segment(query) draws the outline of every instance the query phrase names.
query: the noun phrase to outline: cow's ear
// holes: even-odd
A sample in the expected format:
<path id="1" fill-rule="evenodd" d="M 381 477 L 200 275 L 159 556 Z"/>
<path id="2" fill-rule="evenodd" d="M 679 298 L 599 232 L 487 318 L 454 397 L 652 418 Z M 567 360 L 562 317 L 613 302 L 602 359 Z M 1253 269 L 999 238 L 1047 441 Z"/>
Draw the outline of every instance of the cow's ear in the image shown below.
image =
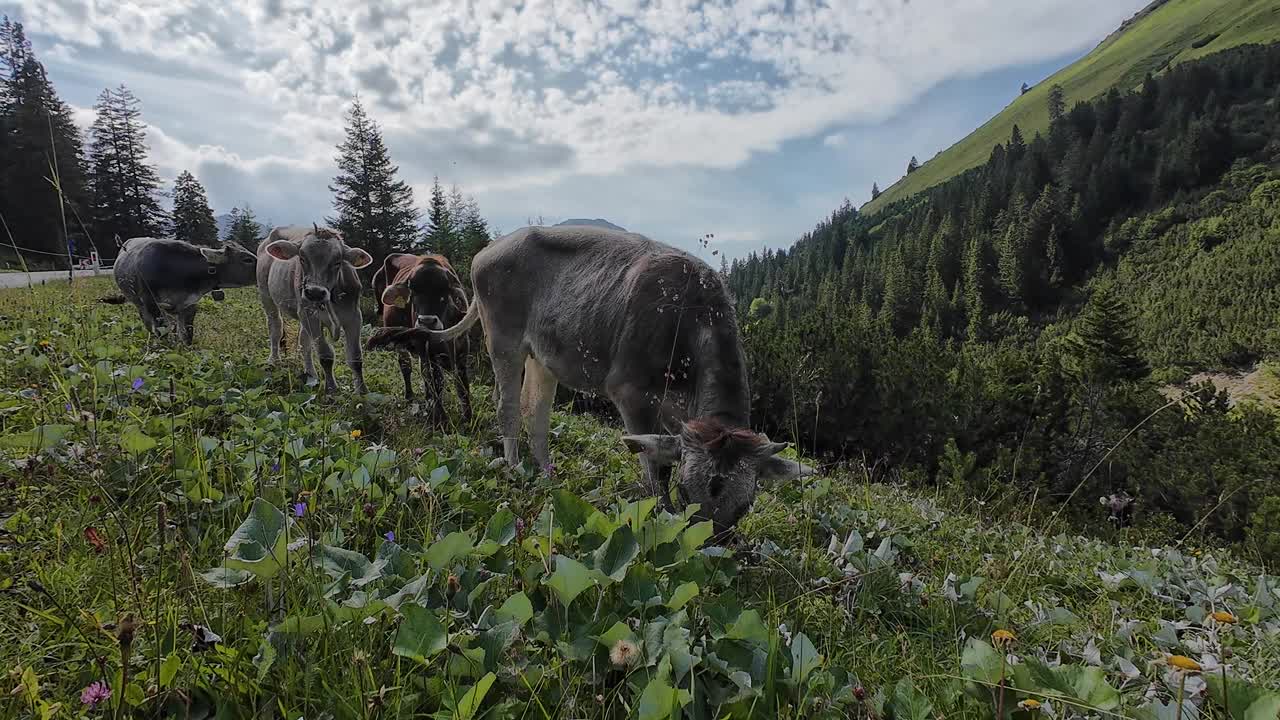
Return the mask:
<path id="1" fill-rule="evenodd" d="M 401 308 L 407 307 L 410 296 L 410 292 L 407 286 L 403 284 L 394 284 L 388 286 L 384 291 L 381 297 L 381 302 L 385 305 L 389 305 Z"/>
<path id="2" fill-rule="evenodd" d="M 344 253 L 344 259 L 357 269 L 362 269 L 372 264 L 373 260 L 372 256 L 361 248 L 347 247 Z"/>
<path id="3" fill-rule="evenodd" d="M 757 463 L 757 477 L 760 482 L 767 483 L 811 476 L 817 474 L 815 469 L 802 463 L 770 453 L 766 455 L 762 455 Z M 781 445 L 785 449 L 785 443 L 771 443 L 771 445 Z"/>
<path id="4" fill-rule="evenodd" d="M 401 258 L 413 257 L 409 254 L 405 253 L 391 253 L 385 257 L 382 269 L 385 278 L 388 283 L 395 279 L 399 271 L 398 262 Z"/>
<path id="5" fill-rule="evenodd" d="M 300 249 L 296 242 L 285 239 L 279 239 L 267 245 L 266 250 L 269 255 L 274 258 L 280 260 L 289 260 L 295 257 L 299 254 Z"/>
<path id="6" fill-rule="evenodd" d="M 224 248 L 221 249 L 217 248 L 201 247 L 200 252 L 207 261 L 212 264 L 222 264 L 226 262 L 228 258 L 227 250 Z"/>
<path id="7" fill-rule="evenodd" d="M 681 456 L 682 448 L 679 436 L 671 435 L 646 434 L 642 435 L 626 435 L 622 437 L 623 442 L 632 453 L 641 454 L 660 465 L 674 465 Z"/>

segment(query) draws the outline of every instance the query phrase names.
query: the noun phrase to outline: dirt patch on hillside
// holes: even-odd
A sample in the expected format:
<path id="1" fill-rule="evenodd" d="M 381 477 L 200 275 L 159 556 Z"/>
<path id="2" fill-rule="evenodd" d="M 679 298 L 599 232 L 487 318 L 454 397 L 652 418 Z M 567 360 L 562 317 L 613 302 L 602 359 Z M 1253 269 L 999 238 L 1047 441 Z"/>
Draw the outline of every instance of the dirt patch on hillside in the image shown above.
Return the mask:
<path id="1" fill-rule="evenodd" d="M 1177 386 L 1166 386 L 1160 391 L 1172 400 L 1188 387 L 1207 381 L 1211 383 L 1220 391 L 1225 390 L 1229 397 L 1229 403 L 1233 406 L 1243 401 L 1250 400 L 1269 406 L 1280 406 L 1280 379 L 1277 375 L 1275 369 L 1260 365 L 1251 370 L 1232 373 L 1218 373 L 1204 372 L 1194 375 L 1184 384 Z"/>

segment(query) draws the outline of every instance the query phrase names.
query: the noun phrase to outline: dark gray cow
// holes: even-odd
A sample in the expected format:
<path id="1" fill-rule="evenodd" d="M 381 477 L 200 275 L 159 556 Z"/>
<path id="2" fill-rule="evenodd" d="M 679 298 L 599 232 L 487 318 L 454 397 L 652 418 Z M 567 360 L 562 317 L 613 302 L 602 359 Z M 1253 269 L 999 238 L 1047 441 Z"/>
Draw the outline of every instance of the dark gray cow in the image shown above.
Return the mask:
<path id="1" fill-rule="evenodd" d="M 519 460 L 517 440 L 523 414 L 531 415 L 531 447 L 536 462 L 547 464 L 549 415 L 558 382 L 580 391 L 604 393 L 620 411 L 629 435 L 623 438 L 629 449 L 640 454 L 652 489 L 669 508 L 669 477 L 673 464 L 682 464 L 680 491 L 683 501 L 701 504 L 700 515 L 713 520 L 719 533 L 732 527 L 752 503 L 760 480 L 813 474 L 813 469 L 775 454 L 786 446 L 748 430 L 750 402 L 747 370 L 732 303 L 719 275 L 695 256 L 639 235 L 580 225 L 548 228 L 524 228 L 495 241 L 475 257 L 472 266 L 473 299 L 462 321 L 445 331 L 418 329 L 404 333 L 425 333 L 432 341 L 447 342 L 462 336 L 479 320 L 483 325 L 497 385 L 498 414 L 506 461 L 514 466 Z M 664 414 L 672 410 L 681 427 L 679 434 L 662 434 Z"/>
<path id="2" fill-rule="evenodd" d="M 308 378 L 316 378 L 310 346 L 315 343 L 325 377 L 325 390 L 331 392 L 337 389 L 333 373 L 334 352 L 325 337 L 326 328 L 335 339 L 341 336 L 344 340 L 346 361 L 353 373 L 355 391 L 363 395 L 366 391 L 362 368 L 362 352 L 360 337 L 362 320 L 358 305 L 362 283 L 356 271 L 372 263 L 372 257 L 364 250 L 347 246 L 338 230 L 310 226 L 284 226 L 274 228 L 260 246 L 257 258 L 257 281 L 260 299 L 266 314 L 270 336 L 270 361 L 275 364 L 279 358 L 283 333 L 280 310 L 300 322 L 299 345 Z"/>
<path id="3" fill-rule="evenodd" d="M 236 243 L 229 243 L 220 248 L 200 247 L 181 240 L 140 237 L 127 240 L 114 265 L 113 277 L 124 298 L 107 298 L 107 302 L 129 301 L 136 306 L 147 329 L 153 333 L 172 320 L 182 341 L 190 345 L 194 339 L 194 320 L 198 302 L 203 295 L 223 288 L 242 287 L 254 284 L 256 259 L 253 253 Z"/>

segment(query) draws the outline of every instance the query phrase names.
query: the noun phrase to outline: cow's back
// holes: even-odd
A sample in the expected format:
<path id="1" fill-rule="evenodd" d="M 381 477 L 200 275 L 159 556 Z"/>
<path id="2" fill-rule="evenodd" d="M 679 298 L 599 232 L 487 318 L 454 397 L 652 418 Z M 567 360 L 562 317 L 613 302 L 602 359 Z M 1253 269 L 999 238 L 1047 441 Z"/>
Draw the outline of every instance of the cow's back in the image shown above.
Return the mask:
<path id="1" fill-rule="evenodd" d="M 142 237 L 128 240 L 112 271 L 118 287 L 132 300 L 140 298 L 146 293 L 156 296 L 167 296 L 174 293 L 183 294 L 195 293 L 201 290 L 206 279 L 208 264 L 198 248 L 188 243 L 174 239 Z"/>

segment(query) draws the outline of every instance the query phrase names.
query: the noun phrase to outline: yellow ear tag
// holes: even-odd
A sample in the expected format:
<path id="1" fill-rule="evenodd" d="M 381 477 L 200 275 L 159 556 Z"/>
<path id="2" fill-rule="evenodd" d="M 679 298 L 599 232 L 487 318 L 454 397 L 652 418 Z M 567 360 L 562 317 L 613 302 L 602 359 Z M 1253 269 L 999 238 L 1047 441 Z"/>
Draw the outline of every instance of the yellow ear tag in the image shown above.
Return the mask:
<path id="1" fill-rule="evenodd" d="M 395 298 L 394 303 L 395 307 L 403 309 L 408 305 L 408 300 L 404 295 L 400 295 Z"/>

